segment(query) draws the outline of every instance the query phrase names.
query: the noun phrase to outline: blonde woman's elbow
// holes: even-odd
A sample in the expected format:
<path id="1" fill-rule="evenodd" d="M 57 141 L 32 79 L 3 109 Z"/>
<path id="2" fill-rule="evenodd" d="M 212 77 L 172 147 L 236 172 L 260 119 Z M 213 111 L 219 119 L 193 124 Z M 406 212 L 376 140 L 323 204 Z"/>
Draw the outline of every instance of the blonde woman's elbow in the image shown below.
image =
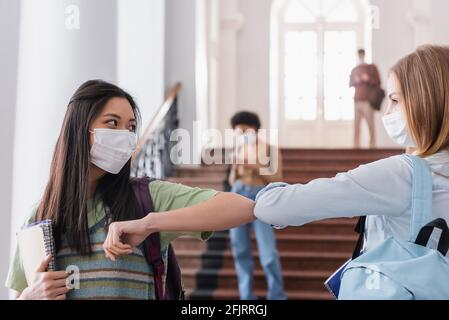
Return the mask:
<path id="1" fill-rule="evenodd" d="M 309 216 L 304 214 L 304 213 L 310 210 L 305 210 L 305 201 L 304 197 L 300 197 L 300 192 L 304 186 L 298 185 L 290 185 L 286 183 L 280 182 L 270 184 L 258 194 L 254 211 L 256 217 L 260 220 L 278 229 L 285 228 L 289 226 L 301 226 L 309 222 Z"/>
<path id="2" fill-rule="evenodd" d="M 282 212 L 277 208 L 276 204 L 272 202 L 266 194 L 258 198 L 255 205 L 254 210 L 254 214 L 257 219 L 263 222 L 271 225 L 277 228 L 285 228 L 285 223 L 284 225 L 283 220 Z"/>

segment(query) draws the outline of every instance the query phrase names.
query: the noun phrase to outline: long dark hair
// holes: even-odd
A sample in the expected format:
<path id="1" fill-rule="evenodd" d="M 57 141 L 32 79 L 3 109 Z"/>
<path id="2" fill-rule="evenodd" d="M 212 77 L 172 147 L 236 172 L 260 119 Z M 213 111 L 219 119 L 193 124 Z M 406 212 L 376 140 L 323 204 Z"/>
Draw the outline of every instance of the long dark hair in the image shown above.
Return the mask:
<path id="1" fill-rule="evenodd" d="M 84 255 L 92 254 L 89 235 L 87 209 L 88 195 L 88 182 L 90 163 L 90 136 L 89 129 L 92 122 L 101 112 L 104 107 L 111 98 L 124 98 L 128 100 L 137 119 L 141 119 L 138 108 L 131 95 L 115 85 L 99 80 L 93 80 L 85 83 L 78 89 L 70 100 L 60 134 L 55 149 L 50 171 L 50 177 L 36 215 L 37 221 L 51 219 L 55 225 L 56 247 L 60 247 L 62 234 L 67 241 L 70 248 Z M 99 182 L 95 194 L 95 199 L 100 199 L 108 209 L 108 218 L 112 221 L 123 221 L 135 218 L 135 199 L 130 183 L 131 159 L 118 175 L 106 174 Z"/>

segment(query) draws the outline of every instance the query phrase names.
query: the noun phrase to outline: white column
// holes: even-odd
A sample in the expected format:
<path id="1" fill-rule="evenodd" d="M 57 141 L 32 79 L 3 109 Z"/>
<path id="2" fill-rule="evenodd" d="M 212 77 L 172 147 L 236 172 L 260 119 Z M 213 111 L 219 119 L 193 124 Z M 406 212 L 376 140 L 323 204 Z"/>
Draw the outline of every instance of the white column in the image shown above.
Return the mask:
<path id="1" fill-rule="evenodd" d="M 17 65 L 19 22 L 20 5 L 19 1 L 11 0 L 0 0 L 0 38 L 2 41 L 0 47 L 0 95 L 2 99 L 0 106 L 0 111 L 3 120 L 0 129 L 0 178 L 0 217 L 2 222 L 0 225 L 0 257 L 0 280 L 4 282 L 8 269 L 9 261 L 8 257 L 10 249 L 10 243 L 11 229 L 10 231 L 12 193 L 11 189 L 12 181 L 13 151 L 14 129 L 17 77 Z M 0 299 L 8 299 L 7 291 L 0 281 Z"/>
<path id="2" fill-rule="evenodd" d="M 220 1 L 220 41 L 219 45 L 220 57 L 219 82 L 219 96 L 218 111 L 216 111 L 218 128 L 222 131 L 230 126 L 228 122 L 239 106 L 237 104 L 238 99 L 237 94 L 238 77 L 237 79 L 238 63 L 237 53 L 238 43 L 238 33 L 242 28 L 245 20 L 239 10 L 239 4 L 238 0 Z"/>
<path id="3" fill-rule="evenodd" d="M 438 44 L 449 44 L 449 33 L 445 31 L 449 29 L 449 19 L 447 19 L 447 12 L 449 12 L 449 1 L 445 0 L 434 0 L 432 1 L 425 1 L 427 2 L 431 2 L 431 11 L 433 33 L 432 42 Z"/>
<path id="4" fill-rule="evenodd" d="M 49 174 L 49 169 L 52 155 L 69 99 L 78 86 L 86 80 L 100 78 L 110 81 L 116 81 L 116 33 L 117 17 L 115 0 L 22 0 L 21 7 L 18 89 L 18 97 L 16 113 L 14 155 L 12 223 L 13 237 L 12 246 L 15 247 L 15 232 L 34 206 L 41 199 Z M 77 19 L 79 15 L 79 29 L 77 29 Z"/>
<path id="5" fill-rule="evenodd" d="M 165 0 L 166 8 L 166 27 L 165 31 L 166 35 L 165 52 L 165 88 L 168 89 L 180 80 L 183 86 L 179 98 L 179 111 L 180 127 L 193 132 L 193 123 L 196 119 L 196 93 L 195 70 L 195 47 L 196 39 L 195 28 L 196 0 Z"/>
<path id="6" fill-rule="evenodd" d="M 432 18 L 431 9 L 432 1 L 412 0 L 412 6 L 408 14 L 408 18 L 414 33 L 414 46 L 417 47 L 424 44 L 428 44 L 432 42 L 433 38 Z"/>
<path id="7" fill-rule="evenodd" d="M 143 126 L 148 125 L 150 121 L 159 108 L 163 101 L 164 97 L 164 72 L 165 58 L 164 60 L 165 42 L 165 0 L 118 0 L 118 71 L 117 80 L 120 85 L 134 96 L 140 108 L 142 115 L 142 122 Z"/>

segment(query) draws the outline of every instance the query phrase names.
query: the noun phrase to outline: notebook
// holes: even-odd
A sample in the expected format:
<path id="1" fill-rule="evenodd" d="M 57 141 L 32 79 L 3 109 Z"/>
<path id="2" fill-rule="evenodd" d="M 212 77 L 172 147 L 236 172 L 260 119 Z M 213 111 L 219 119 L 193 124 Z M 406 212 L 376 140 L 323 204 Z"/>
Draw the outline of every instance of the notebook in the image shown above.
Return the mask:
<path id="1" fill-rule="evenodd" d="M 341 278 L 345 269 L 352 260 L 353 259 L 350 259 L 344 264 L 326 280 L 324 284 L 325 286 L 332 295 L 334 298 L 338 300 L 341 282 Z"/>
<path id="2" fill-rule="evenodd" d="M 49 254 L 53 257 L 49 264 L 48 271 L 56 271 L 55 258 L 55 243 L 54 241 L 52 224 L 51 219 L 39 222 L 24 227 L 17 233 L 17 237 L 20 255 L 26 278 L 28 284 L 30 284 L 38 268 L 42 262 Z"/>

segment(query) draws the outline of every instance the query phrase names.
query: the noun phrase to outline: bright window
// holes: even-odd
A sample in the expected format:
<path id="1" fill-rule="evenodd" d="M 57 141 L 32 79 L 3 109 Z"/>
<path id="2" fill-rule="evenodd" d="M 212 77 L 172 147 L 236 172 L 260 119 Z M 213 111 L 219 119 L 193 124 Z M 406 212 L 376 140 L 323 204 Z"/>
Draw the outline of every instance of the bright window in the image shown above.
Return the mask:
<path id="1" fill-rule="evenodd" d="M 354 54 L 357 50 L 356 43 L 356 32 L 352 31 L 326 31 L 324 37 L 324 116 L 325 120 L 354 120 L 354 109 L 353 104 L 354 90 L 349 87 L 349 76 L 351 71 L 355 64 Z"/>
<path id="2" fill-rule="evenodd" d="M 317 36 L 316 32 L 300 32 L 294 31 L 286 33 L 285 40 L 285 54 L 284 58 L 285 64 L 284 77 L 285 89 L 285 111 L 287 119 L 298 120 L 312 120 L 316 119 L 317 113 L 317 63 Z M 303 48 L 310 48 L 310 50 L 303 50 Z"/>
<path id="3" fill-rule="evenodd" d="M 300 120 L 307 121 L 322 120 L 329 121 L 354 120 L 353 89 L 349 89 L 349 77 L 352 69 L 356 64 L 357 43 L 363 43 L 364 27 L 364 15 L 357 4 L 357 0 L 288 0 L 283 8 L 279 30 L 281 43 L 280 66 L 280 95 L 284 110 L 285 119 L 295 121 Z"/>

